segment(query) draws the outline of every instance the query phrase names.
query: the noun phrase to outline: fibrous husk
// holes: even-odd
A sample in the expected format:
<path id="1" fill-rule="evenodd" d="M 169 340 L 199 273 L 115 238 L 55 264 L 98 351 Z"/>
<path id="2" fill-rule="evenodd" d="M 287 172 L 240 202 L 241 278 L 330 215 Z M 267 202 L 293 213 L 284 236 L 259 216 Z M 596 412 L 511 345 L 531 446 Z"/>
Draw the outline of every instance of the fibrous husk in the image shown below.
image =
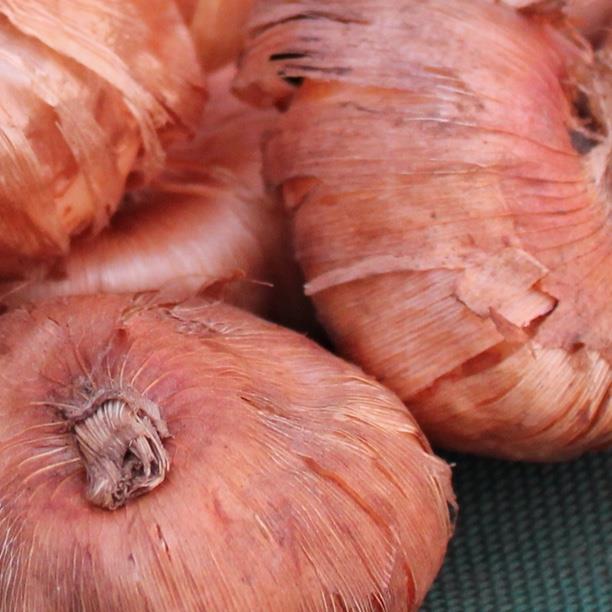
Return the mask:
<path id="1" fill-rule="evenodd" d="M 0 317 L 0 369 L 3 377 L 0 405 L 0 608 L 58 612 L 72 609 L 141 611 L 206 610 L 221 612 L 311 610 L 416 610 L 439 568 L 452 530 L 448 506 L 454 504 L 448 466 L 433 455 L 420 429 L 397 397 L 358 370 L 302 337 L 221 303 L 201 300 L 180 304 L 160 303 L 156 295 L 69 298 L 19 309 Z"/>
<path id="2" fill-rule="evenodd" d="M 204 98 L 201 73 L 189 34 L 174 3 L 163 0 L 126 0 L 122 2 L 98 0 L 0 0 L 0 80 L 2 92 L 0 106 L 0 276 L 6 278 L 22 276 L 34 263 L 67 254 L 72 236 L 99 233 L 117 207 L 126 186 L 150 179 L 162 168 L 165 144 L 190 132 L 197 123 Z"/>
<path id="3" fill-rule="evenodd" d="M 235 88 L 254 102 L 288 108 L 266 146 L 266 171 L 271 187 L 281 192 L 292 215 L 296 249 L 322 321 L 345 353 L 397 392 L 407 402 L 432 440 L 449 448 L 521 459 L 562 459 L 612 443 L 611 373 L 612 347 L 612 256 L 610 160 L 612 79 L 605 47 L 595 54 L 556 7 L 541 3 L 519 10 L 491 1 L 401 0 L 360 0 L 352 3 L 305 0 L 288 3 L 279 1 L 260 2 L 250 25 L 250 39 Z"/>
<path id="4" fill-rule="evenodd" d="M 288 317 L 294 323 L 300 324 L 300 310 L 305 306 L 301 291 L 300 274 L 289 247 L 285 215 L 279 203 L 265 193 L 261 172 L 261 137 L 276 119 L 273 111 L 253 109 L 233 97 L 228 89 L 235 70 L 226 69 L 209 78 L 210 100 L 195 139 L 170 151 L 165 172 L 147 188 L 131 194 L 108 228 L 93 240 L 77 241 L 68 256 L 38 278 L 0 285 L 0 302 L 10 306 L 59 295 L 136 292 L 158 289 L 178 297 L 218 288 L 224 299 L 259 313 Z"/>

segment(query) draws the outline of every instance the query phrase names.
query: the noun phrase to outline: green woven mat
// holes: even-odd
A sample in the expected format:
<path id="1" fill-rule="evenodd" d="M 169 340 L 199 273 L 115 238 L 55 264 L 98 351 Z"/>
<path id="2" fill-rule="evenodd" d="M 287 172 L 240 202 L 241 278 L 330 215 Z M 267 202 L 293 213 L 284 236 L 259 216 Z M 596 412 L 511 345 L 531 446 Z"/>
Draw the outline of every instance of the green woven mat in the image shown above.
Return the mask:
<path id="1" fill-rule="evenodd" d="M 445 458 L 455 464 L 455 485 L 460 507 L 457 529 L 446 563 L 423 608 L 429 612 L 560 612 L 612 612 L 612 454 L 600 454 L 586 457 L 571 463 L 547 465 L 519 464 L 453 455 Z"/>

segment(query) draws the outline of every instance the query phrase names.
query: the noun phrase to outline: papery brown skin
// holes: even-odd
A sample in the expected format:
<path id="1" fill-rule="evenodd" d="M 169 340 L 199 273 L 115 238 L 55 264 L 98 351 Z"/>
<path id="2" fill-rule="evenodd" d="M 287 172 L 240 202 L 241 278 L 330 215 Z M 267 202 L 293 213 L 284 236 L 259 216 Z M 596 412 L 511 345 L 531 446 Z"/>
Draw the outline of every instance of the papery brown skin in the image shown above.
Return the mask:
<path id="1" fill-rule="evenodd" d="M 155 176 L 163 165 L 165 144 L 188 135 L 198 121 L 205 98 L 201 72 L 189 33 L 175 5 L 165 0 L 0 0 L 0 78 L 2 93 L 0 104 L 0 163 L 3 169 L 0 184 L 0 277 L 18 277 L 28 273 L 35 264 L 67 253 L 72 236 L 99 233 L 116 209 L 127 183 L 132 185 Z"/>
<path id="2" fill-rule="evenodd" d="M 245 35 L 245 28 L 254 0 L 176 0 L 181 11 L 189 27 L 197 48 L 202 65 L 208 70 L 214 70 L 236 60 L 243 44 Z"/>
<path id="3" fill-rule="evenodd" d="M 285 215 L 280 205 L 265 193 L 261 173 L 261 137 L 273 124 L 276 113 L 251 108 L 230 95 L 229 86 L 235 71 L 229 68 L 214 74 L 208 82 L 211 97 L 195 140 L 170 151 L 165 173 L 148 188 L 132 194 L 107 229 L 95 239 L 76 242 L 68 256 L 57 263 L 54 269 L 37 279 L 0 284 L 0 303 L 11 306 L 61 295 L 134 292 L 159 289 L 177 296 L 191 295 L 220 283 L 224 299 L 260 314 L 284 316 L 299 325 L 307 318 L 299 313 L 307 309 L 301 287 L 301 275 L 290 251 Z"/>
<path id="4" fill-rule="evenodd" d="M 0 317 L 0 371 L 3 377 L 0 404 L 0 611 L 158 611 L 331 610 L 416 610 L 439 568 L 451 533 L 448 505 L 454 505 L 448 465 L 432 455 L 426 439 L 399 399 L 358 370 L 302 337 L 229 306 L 199 299 L 183 305 L 158 304 L 153 296 L 93 296 L 60 300 L 14 311 Z M 97 482 L 86 483 L 84 460 L 76 445 L 74 423 L 87 423 L 101 408 L 101 398 L 127 397 L 134 410 L 142 407 L 168 430 L 161 436 L 170 466 L 162 483 L 113 511 L 94 506 L 84 495 Z"/>
<path id="5" fill-rule="evenodd" d="M 297 253 L 321 319 L 341 350 L 400 395 L 434 443 L 458 450 L 524 460 L 559 460 L 611 446 L 612 263 L 610 139 L 612 116 L 612 66 L 602 49 L 597 56 L 556 10 L 548 15 L 544 3 L 518 11 L 500 3 L 472 0 L 451 3 L 444 0 L 362 0 L 350 3 L 307 0 L 289 3 L 273 0 L 256 6 L 236 90 L 256 103 L 289 107 L 266 146 L 266 171 L 271 187 L 281 191 L 292 215 Z"/>

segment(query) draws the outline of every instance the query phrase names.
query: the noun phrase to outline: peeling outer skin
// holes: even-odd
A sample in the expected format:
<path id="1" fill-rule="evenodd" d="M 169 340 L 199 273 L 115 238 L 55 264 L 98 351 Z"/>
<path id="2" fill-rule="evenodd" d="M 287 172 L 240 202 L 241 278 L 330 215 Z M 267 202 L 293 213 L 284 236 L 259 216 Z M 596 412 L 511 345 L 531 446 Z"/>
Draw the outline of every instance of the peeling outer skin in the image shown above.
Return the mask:
<path id="1" fill-rule="evenodd" d="M 612 445 L 611 369 L 612 351 L 612 276 L 610 151 L 612 82 L 609 44 L 595 54 L 553 7 L 541 3 L 520 12 L 502 4 L 477 0 L 449 3 L 444 0 L 328 2 L 314 1 L 289 2 L 260 2 L 252 19 L 249 41 L 234 88 L 252 102 L 288 108 L 266 145 L 266 176 L 272 188 L 279 190 L 292 214 L 296 251 L 321 319 L 341 350 L 402 396 L 435 444 L 459 450 L 527 460 L 563 459 Z"/>
<path id="2" fill-rule="evenodd" d="M 454 506 L 449 467 L 433 455 L 424 436 L 398 398 L 358 370 L 300 336 L 223 304 L 199 299 L 178 305 L 160 302 L 157 295 L 69 298 L 13 311 L 0 317 L 0 482 L 0 563 L 11 571 L 0 571 L 0 610 L 128 610 L 136 612 L 170 610 L 235 612 L 246 610 L 416 610 L 440 567 L 452 528 L 448 506 Z M 113 512 L 97 508 L 87 501 L 84 462 L 99 445 L 81 455 L 75 441 L 75 428 L 83 427 L 115 397 L 133 409 L 141 401 L 150 407 L 140 413 L 155 425 L 171 466 L 162 483 Z"/>
<path id="3" fill-rule="evenodd" d="M 300 279 L 301 275 L 286 239 L 286 217 L 280 203 L 266 194 L 261 174 L 262 162 L 260 143 L 263 134 L 275 122 L 275 113 L 251 108 L 230 94 L 229 86 L 235 70 L 231 68 L 219 72 L 209 79 L 210 101 L 194 140 L 173 148 L 169 153 L 165 172 L 148 188 L 135 192 L 113 219 L 112 224 L 93 240 L 76 240 L 68 256 L 38 278 L 0 284 L 0 303 L 9 307 L 54 296 L 148 291 L 158 289 L 181 299 L 216 284 L 224 286 L 220 294 L 225 300 L 263 315 L 287 317 L 299 325 L 307 322 L 298 319 L 305 308 Z"/>
<path id="4" fill-rule="evenodd" d="M 149 179 L 161 169 L 166 144 L 191 132 L 198 120 L 204 100 L 202 77 L 189 34 L 175 5 L 161 0 L 104 1 L 100 0 L 0 0 L 0 81 L 3 87 L 0 108 L 0 277 L 21 276 L 38 262 L 67 253 L 72 236 L 99 233 L 115 210 L 127 184 Z"/>

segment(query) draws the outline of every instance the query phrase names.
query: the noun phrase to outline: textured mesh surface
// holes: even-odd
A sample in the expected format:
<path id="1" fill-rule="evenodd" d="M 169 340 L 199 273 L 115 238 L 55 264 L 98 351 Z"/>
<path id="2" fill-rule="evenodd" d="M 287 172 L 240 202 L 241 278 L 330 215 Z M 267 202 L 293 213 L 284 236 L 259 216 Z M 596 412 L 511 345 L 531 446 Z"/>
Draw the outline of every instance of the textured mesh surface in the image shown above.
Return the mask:
<path id="1" fill-rule="evenodd" d="M 544 612 L 577 611 L 612 612 L 612 454 L 598 454 L 571 463 L 548 465 L 519 464 L 453 455 L 445 457 L 455 464 L 455 484 L 460 506 L 457 532 L 444 567 L 423 609 L 432 612 Z"/>

